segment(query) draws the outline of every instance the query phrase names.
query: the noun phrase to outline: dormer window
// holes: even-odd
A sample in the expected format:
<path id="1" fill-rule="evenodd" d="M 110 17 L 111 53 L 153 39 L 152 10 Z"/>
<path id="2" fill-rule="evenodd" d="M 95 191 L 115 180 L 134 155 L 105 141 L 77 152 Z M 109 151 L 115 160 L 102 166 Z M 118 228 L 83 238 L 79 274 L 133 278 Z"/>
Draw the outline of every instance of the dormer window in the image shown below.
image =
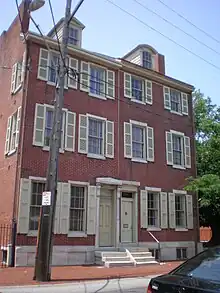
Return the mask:
<path id="1" fill-rule="evenodd" d="M 151 52 L 147 51 L 143 51 L 143 66 L 144 68 L 153 69 L 153 57 Z"/>
<path id="2" fill-rule="evenodd" d="M 77 46 L 79 42 L 79 32 L 77 28 L 71 27 L 69 29 L 69 44 L 71 45 L 75 45 Z"/>

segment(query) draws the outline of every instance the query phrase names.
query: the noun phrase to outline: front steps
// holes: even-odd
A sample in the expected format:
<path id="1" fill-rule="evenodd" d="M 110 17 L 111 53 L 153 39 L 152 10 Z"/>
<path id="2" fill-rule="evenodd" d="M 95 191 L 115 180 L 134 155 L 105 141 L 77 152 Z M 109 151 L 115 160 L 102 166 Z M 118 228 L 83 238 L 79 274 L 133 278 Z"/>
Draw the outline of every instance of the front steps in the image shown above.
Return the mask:
<path id="1" fill-rule="evenodd" d="M 147 265 L 152 264 L 158 264 L 158 263 L 152 255 L 152 254 L 147 248 L 133 247 L 131 248 L 125 248 L 121 251 L 96 251 L 95 254 L 95 260 L 97 265 L 108 267 L 108 268 L 113 267 L 130 267 Z"/>

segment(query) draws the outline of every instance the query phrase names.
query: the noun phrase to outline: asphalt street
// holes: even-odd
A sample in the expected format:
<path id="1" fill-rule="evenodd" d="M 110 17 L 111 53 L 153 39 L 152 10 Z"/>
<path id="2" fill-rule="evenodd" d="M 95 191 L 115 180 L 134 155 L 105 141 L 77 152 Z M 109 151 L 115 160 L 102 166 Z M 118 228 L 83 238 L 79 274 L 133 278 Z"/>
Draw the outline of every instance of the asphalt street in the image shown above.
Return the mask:
<path id="1" fill-rule="evenodd" d="M 106 293 L 122 293 L 127 292 L 131 293 L 135 292 L 140 293 L 146 293 L 147 286 L 150 280 L 150 276 L 145 278 L 122 279 L 118 280 L 107 280 L 88 282 L 73 283 L 63 284 L 41 285 L 36 286 L 16 287 L 0 287 L 0 293 L 59 293 L 97 293 L 101 292 Z"/>

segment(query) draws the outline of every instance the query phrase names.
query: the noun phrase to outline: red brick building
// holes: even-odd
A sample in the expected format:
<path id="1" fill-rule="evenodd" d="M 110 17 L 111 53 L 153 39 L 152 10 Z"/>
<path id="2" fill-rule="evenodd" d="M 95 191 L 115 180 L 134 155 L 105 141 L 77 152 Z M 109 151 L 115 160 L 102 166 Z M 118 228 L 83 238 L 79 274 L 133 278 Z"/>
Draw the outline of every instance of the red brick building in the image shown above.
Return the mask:
<path id="1" fill-rule="evenodd" d="M 114 58 L 82 48 L 84 25 L 75 18 L 71 24 L 68 52 L 68 61 L 69 75 L 66 80 L 62 127 L 62 140 L 60 148 L 58 195 L 55 219 L 53 264 L 90 264 L 95 262 L 95 256 L 103 256 L 100 251 L 116 251 L 140 247 L 144 250 L 150 249 L 155 252 L 160 244 L 161 259 L 165 260 L 190 257 L 195 253 L 199 239 L 199 233 L 196 197 L 188 194 L 183 190 L 187 177 L 195 175 L 194 129 L 192 107 L 192 86 L 165 75 L 165 58 L 149 45 L 141 44 L 122 58 Z M 1 35 L 0 72 L 1 93 L 0 106 L 0 130 L 2 137 L 0 144 L 0 185 L 1 193 L 0 222 L 9 222 L 14 218 L 18 223 L 16 255 L 16 265 L 34 265 L 37 230 L 42 194 L 44 187 L 48 160 L 49 138 L 51 133 L 56 76 L 56 67 L 59 62 L 59 52 L 54 28 L 44 38 L 28 30 L 28 20 L 25 13 L 21 13 L 26 40 L 20 35 L 20 25 L 18 16 L 8 30 Z M 62 19 L 56 26 L 59 37 L 62 37 Z M 74 71 L 80 74 L 79 81 L 74 76 Z M 45 45 L 45 39 L 50 48 L 49 52 Z"/>

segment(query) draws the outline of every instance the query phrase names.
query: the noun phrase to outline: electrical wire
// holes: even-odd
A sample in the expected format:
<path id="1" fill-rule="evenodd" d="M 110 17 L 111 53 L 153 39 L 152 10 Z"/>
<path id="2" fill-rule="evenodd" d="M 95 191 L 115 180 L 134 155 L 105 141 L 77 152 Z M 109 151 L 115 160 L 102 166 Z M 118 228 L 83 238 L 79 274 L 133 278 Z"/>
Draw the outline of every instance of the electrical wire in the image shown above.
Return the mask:
<path id="1" fill-rule="evenodd" d="M 137 17 L 133 14 L 123 8 L 112 1 L 110 0 L 105 0 L 125 13 L 135 19 L 141 23 L 145 26 L 149 28 L 159 34 L 173 43 L 186 51 L 191 54 L 208 64 L 215 68 L 215 69 L 220 70 L 220 67 L 207 60 L 201 56 L 195 53 L 189 49 L 178 43 L 178 42 L 167 36 L 158 30 L 148 24 Z"/>
<path id="2" fill-rule="evenodd" d="M 146 6 L 147 5 L 142 4 L 141 2 L 137 0 L 132 0 L 146 10 L 152 13 L 175 28 L 191 38 L 207 48 L 215 53 L 220 56 L 220 52 L 217 51 L 203 42 L 198 39 L 189 33 L 182 29 L 176 25 L 159 14 Z"/>

